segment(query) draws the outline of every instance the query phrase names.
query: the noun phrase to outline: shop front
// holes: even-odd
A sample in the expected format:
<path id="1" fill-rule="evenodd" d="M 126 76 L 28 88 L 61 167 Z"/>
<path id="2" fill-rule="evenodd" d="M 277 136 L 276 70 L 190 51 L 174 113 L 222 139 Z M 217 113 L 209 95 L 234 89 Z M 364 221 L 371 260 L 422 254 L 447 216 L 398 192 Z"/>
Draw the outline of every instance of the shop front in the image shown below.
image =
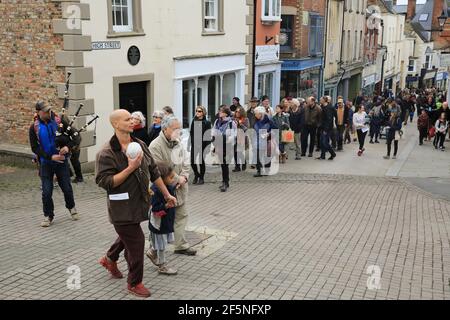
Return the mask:
<path id="1" fill-rule="evenodd" d="M 201 105 L 205 107 L 208 113 L 207 118 L 214 121 L 220 105 L 223 104 L 231 105 L 233 97 L 239 97 L 242 102 L 244 98 L 245 78 L 245 71 L 246 67 L 244 54 L 237 54 L 235 55 L 225 55 L 213 57 L 195 58 L 176 58 L 175 63 L 174 110 L 177 117 L 183 120 L 183 128 L 188 128 L 195 114 L 195 110 L 196 106 Z"/>
<path id="2" fill-rule="evenodd" d="M 376 78 L 377 74 L 375 73 L 373 74 L 372 74 L 363 78 L 362 85 L 362 91 L 364 96 L 368 96 L 369 97 L 373 96 L 373 94 L 375 90 Z"/>
<path id="3" fill-rule="evenodd" d="M 318 97 L 320 95 L 320 91 L 322 72 L 322 58 L 314 58 L 316 59 L 293 60 L 287 60 L 283 61 L 281 69 L 281 85 L 280 89 L 282 98 L 288 96 L 306 98 L 310 96 Z"/>
<path id="4" fill-rule="evenodd" d="M 415 76 L 407 76 L 406 79 L 406 87 L 410 89 L 414 88 L 418 88 L 419 84 L 419 77 Z"/>
<path id="5" fill-rule="evenodd" d="M 447 90 L 447 83 L 448 73 L 446 72 L 438 72 L 436 76 L 436 85 L 437 89 L 442 90 Z"/>
<path id="6" fill-rule="evenodd" d="M 429 70 L 425 69 L 423 69 L 422 68 L 420 85 L 422 89 L 428 88 L 432 88 L 435 84 L 436 77 L 437 73 L 437 69 L 433 69 Z"/>
<path id="7" fill-rule="evenodd" d="M 263 46 L 256 46 L 255 67 L 255 93 L 260 98 L 265 95 L 269 97 L 269 98 L 273 106 L 280 102 L 281 63 L 278 58 L 279 54 L 279 45 L 267 45 Z"/>

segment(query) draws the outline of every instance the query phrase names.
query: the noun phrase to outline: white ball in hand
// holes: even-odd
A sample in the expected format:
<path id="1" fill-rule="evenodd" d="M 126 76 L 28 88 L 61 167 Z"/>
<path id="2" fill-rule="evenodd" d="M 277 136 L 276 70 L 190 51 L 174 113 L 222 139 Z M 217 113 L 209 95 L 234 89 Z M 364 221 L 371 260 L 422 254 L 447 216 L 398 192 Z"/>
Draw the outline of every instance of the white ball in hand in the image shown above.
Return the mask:
<path id="1" fill-rule="evenodd" d="M 140 144 L 135 142 L 131 142 L 128 146 L 126 151 L 126 155 L 132 159 L 136 158 L 139 154 L 143 152 Z"/>

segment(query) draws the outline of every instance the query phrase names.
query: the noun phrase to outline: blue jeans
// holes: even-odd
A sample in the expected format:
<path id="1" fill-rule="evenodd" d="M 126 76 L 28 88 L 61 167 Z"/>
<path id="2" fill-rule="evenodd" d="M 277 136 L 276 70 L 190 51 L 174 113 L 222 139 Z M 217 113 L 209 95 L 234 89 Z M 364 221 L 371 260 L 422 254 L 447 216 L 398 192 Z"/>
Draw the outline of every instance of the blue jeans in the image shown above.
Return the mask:
<path id="1" fill-rule="evenodd" d="M 42 185 L 42 198 L 44 215 L 45 217 L 54 218 L 54 205 L 52 197 L 53 189 L 53 178 L 55 174 L 59 185 L 64 195 L 65 203 L 67 209 L 71 209 L 75 207 L 74 197 L 72 188 L 70 180 L 70 175 L 68 162 L 67 160 L 63 163 L 50 162 L 45 162 L 41 163 L 40 168 L 40 174 Z"/>
<path id="2" fill-rule="evenodd" d="M 330 144 L 330 133 L 327 131 L 323 130 L 321 134 L 320 147 L 321 145 L 321 158 L 324 159 L 326 154 L 326 152 L 330 152 L 331 156 L 335 156 L 335 153 L 332 148 Z"/>

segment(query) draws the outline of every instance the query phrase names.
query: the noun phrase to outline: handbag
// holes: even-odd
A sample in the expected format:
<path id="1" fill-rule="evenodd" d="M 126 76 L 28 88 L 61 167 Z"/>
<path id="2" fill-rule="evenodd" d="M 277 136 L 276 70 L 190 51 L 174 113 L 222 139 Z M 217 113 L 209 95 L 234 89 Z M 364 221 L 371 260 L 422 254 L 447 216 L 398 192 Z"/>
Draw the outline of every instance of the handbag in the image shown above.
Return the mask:
<path id="1" fill-rule="evenodd" d="M 294 131 L 292 130 L 283 130 L 282 133 L 281 142 L 286 143 L 293 143 L 294 141 Z"/>
<path id="2" fill-rule="evenodd" d="M 431 138 L 435 136 L 436 132 L 436 131 L 435 127 L 431 127 L 428 132 L 429 137 Z"/>

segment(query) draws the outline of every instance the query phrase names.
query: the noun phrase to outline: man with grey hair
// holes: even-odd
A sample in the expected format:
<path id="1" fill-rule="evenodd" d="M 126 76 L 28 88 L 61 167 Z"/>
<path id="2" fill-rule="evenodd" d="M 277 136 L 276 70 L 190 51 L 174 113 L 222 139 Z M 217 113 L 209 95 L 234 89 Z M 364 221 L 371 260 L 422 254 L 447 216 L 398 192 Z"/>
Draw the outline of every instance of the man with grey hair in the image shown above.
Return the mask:
<path id="1" fill-rule="evenodd" d="M 176 117 L 169 115 L 163 118 L 161 126 L 161 131 L 158 137 L 150 144 L 149 148 L 152 155 L 156 161 L 167 162 L 174 166 L 174 170 L 176 174 L 177 186 L 176 192 L 177 204 L 175 208 L 175 221 L 174 225 L 175 247 L 175 253 L 179 254 L 192 255 L 196 255 L 196 250 L 192 249 L 185 238 L 185 230 L 188 219 L 188 215 L 186 207 L 186 203 L 188 191 L 188 182 L 190 166 L 187 152 L 183 146 L 180 139 L 181 123 Z M 156 252 L 153 250 L 148 250 L 147 255 L 152 261 L 156 261 Z"/>
<path id="2" fill-rule="evenodd" d="M 301 156 L 306 156 L 306 152 L 308 147 L 308 136 L 310 137 L 309 150 L 308 157 L 312 157 L 314 149 L 315 141 L 317 134 L 318 127 L 320 126 L 321 116 L 321 107 L 316 103 L 316 99 L 312 96 L 307 99 L 306 106 L 304 110 L 304 124 L 302 132 L 302 144 L 301 142 L 302 151 Z"/>
<path id="3" fill-rule="evenodd" d="M 289 116 L 290 114 L 289 120 L 291 129 L 294 131 L 294 141 L 296 152 L 296 160 L 301 160 L 301 132 L 304 120 L 304 111 L 299 100 L 294 98 L 292 101 L 291 109 L 289 111 Z"/>

